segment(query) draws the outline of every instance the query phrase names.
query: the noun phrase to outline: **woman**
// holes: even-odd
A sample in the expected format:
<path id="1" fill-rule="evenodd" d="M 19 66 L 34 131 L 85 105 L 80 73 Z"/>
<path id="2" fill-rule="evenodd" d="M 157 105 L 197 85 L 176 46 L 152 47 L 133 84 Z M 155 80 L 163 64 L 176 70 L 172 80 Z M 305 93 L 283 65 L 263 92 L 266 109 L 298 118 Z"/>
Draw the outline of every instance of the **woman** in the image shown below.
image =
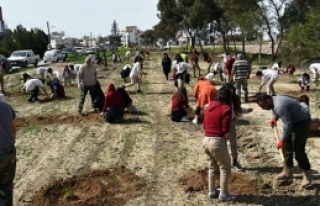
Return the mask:
<path id="1" fill-rule="evenodd" d="M 162 61 L 163 73 L 164 73 L 167 80 L 167 82 L 169 78 L 170 68 L 172 63 L 170 58 L 166 52 L 165 54 L 164 52 Z"/>
<path id="2" fill-rule="evenodd" d="M 228 137 L 232 115 L 231 102 L 232 95 L 230 90 L 223 86 L 219 91 L 219 95 L 217 100 L 211 101 L 208 106 L 205 110 L 204 123 L 204 130 L 205 135 L 203 144 L 205 151 L 209 158 L 209 195 L 208 193 L 210 199 L 215 198 L 219 195 L 219 199 L 223 201 L 234 201 L 235 197 L 230 195 L 228 192 L 228 188 L 229 180 L 231 172 L 231 164 L 227 146 L 226 141 Z M 215 174 L 220 174 L 220 193 L 215 187 Z"/>
<path id="3" fill-rule="evenodd" d="M 247 109 L 241 107 L 241 101 L 238 95 L 236 95 L 235 91 L 236 91 L 234 86 L 232 83 L 228 83 L 223 86 L 225 87 L 231 91 L 232 97 L 231 102 L 232 116 L 230 124 L 229 133 L 229 138 L 231 149 L 232 159 L 233 157 L 233 162 L 232 167 L 239 171 L 243 169 L 239 163 L 237 157 L 237 146 L 236 129 L 236 125 L 237 117 L 241 117 L 243 113 L 248 113 L 253 111 L 252 107 Z"/>
<path id="4" fill-rule="evenodd" d="M 138 85 L 137 92 L 138 93 L 142 93 L 141 88 L 142 81 L 141 78 L 142 74 L 146 75 L 148 73 L 143 72 L 142 69 L 143 60 L 142 57 L 138 56 L 137 57 L 137 62 L 134 64 L 129 76 L 130 76 L 131 82 L 131 83 L 124 85 L 125 88 L 131 86 L 135 85 L 136 84 Z"/>
<path id="5" fill-rule="evenodd" d="M 121 95 L 115 89 L 115 88 L 114 84 L 109 84 L 107 88 L 105 97 L 104 106 L 100 114 L 102 116 L 105 114 L 106 121 L 110 123 L 118 123 L 122 121 L 124 113 L 123 108 L 123 101 Z M 107 108 L 109 108 L 110 109 L 106 112 Z"/>
<path id="6" fill-rule="evenodd" d="M 173 95 L 172 99 L 171 116 L 171 120 L 175 122 L 189 122 L 189 120 L 187 117 L 187 113 L 186 109 L 189 108 L 188 101 L 188 97 L 186 88 L 183 86 L 178 88 L 177 92 Z"/>

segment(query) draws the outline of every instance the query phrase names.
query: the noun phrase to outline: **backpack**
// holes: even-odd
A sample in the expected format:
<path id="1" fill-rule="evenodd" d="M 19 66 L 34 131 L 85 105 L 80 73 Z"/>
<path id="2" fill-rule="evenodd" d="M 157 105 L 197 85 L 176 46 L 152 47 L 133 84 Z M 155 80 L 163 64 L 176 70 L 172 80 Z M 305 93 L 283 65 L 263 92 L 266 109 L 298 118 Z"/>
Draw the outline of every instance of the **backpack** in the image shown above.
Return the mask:
<path id="1" fill-rule="evenodd" d="M 98 83 L 94 86 L 93 103 L 94 108 L 100 110 L 98 111 L 102 111 L 104 104 L 105 96 L 101 88 L 99 83 Z"/>

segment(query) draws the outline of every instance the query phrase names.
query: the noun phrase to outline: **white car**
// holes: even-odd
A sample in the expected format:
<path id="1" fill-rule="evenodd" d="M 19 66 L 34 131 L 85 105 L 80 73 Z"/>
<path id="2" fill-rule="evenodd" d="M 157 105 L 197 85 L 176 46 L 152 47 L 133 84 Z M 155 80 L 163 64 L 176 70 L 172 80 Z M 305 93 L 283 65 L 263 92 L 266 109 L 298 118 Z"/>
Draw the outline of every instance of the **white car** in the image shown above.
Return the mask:
<path id="1" fill-rule="evenodd" d="M 49 50 L 45 52 L 43 58 L 43 62 L 45 63 L 50 62 L 54 63 L 55 62 L 63 61 L 65 60 L 65 56 L 60 52 L 56 50 Z"/>
<path id="2" fill-rule="evenodd" d="M 74 47 L 74 51 L 79 54 L 85 54 L 85 51 L 84 47 Z"/>

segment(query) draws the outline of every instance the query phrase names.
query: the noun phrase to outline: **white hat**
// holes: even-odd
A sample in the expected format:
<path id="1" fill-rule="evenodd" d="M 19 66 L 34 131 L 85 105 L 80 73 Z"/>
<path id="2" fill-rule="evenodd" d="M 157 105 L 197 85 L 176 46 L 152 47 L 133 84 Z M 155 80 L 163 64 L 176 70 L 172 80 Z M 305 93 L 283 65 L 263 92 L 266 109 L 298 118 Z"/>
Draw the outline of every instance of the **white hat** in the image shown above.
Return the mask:
<path id="1" fill-rule="evenodd" d="M 4 94 L 0 93 L 0 101 L 4 101 L 5 103 L 5 98 Z"/>

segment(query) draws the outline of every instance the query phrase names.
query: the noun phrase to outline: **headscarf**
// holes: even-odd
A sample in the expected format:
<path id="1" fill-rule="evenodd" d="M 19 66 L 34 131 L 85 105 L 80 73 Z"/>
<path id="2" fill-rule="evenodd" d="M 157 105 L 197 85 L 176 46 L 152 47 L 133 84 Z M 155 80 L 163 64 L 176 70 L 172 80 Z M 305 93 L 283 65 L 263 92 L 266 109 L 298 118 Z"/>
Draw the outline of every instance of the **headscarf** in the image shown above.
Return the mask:
<path id="1" fill-rule="evenodd" d="M 121 105 L 121 107 L 123 103 L 121 95 L 116 90 L 114 84 L 113 85 L 112 83 L 107 86 L 106 97 L 106 106 L 109 107 L 113 106 L 117 106 Z"/>

